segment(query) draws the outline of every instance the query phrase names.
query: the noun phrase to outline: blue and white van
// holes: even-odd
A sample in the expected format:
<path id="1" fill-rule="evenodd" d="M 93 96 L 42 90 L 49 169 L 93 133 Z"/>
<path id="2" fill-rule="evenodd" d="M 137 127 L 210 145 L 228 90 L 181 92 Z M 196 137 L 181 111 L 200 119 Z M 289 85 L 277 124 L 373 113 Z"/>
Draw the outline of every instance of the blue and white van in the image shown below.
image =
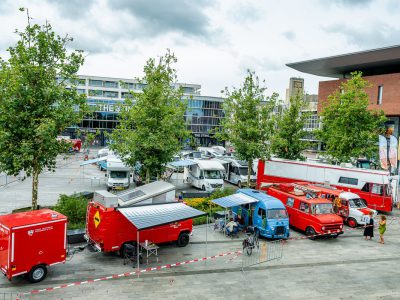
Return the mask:
<path id="1" fill-rule="evenodd" d="M 237 215 L 238 218 L 243 220 L 241 225 L 246 226 L 253 226 L 255 231 L 258 236 L 262 236 L 268 238 L 281 238 L 286 239 L 290 237 L 289 226 L 289 218 L 285 207 L 281 201 L 260 191 L 252 189 L 239 189 L 236 193 L 241 193 L 255 199 L 256 201 L 252 203 L 232 207 L 233 213 Z"/>

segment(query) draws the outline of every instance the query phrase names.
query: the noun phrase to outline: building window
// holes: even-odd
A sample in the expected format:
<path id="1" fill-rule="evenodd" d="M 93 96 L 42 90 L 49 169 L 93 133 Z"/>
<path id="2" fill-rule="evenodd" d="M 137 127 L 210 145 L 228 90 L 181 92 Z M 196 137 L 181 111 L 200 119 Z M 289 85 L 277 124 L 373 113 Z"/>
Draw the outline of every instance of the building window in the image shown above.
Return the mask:
<path id="1" fill-rule="evenodd" d="M 112 81 L 105 81 L 104 83 L 104 87 L 118 88 L 118 82 Z"/>
<path id="2" fill-rule="evenodd" d="M 100 87 L 104 86 L 103 85 L 103 81 L 99 80 L 91 80 L 90 78 L 89 82 L 89 86 Z"/>
<path id="3" fill-rule="evenodd" d="M 378 86 L 378 93 L 377 104 L 380 105 L 382 104 L 383 90 L 383 85 L 379 85 L 381 86 Z"/>

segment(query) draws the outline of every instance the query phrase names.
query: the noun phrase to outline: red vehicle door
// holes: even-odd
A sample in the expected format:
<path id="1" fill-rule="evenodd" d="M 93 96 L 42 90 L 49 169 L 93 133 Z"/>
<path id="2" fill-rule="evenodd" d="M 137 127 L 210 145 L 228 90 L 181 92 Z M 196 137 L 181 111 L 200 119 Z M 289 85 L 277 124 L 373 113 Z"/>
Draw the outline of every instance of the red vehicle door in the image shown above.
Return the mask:
<path id="1" fill-rule="evenodd" d="M 349 206 L 348 201 L 344 199 L 340 199 L 341 203 L 340 207 L 338 209 L 338 214 L 344 218 L 345 218 L 346 220 L 349 215 Z"/>
<path id="2" fill-rule="evenodd" d="M 297 221 L 297 209 L 295 208 L 296 204 L 294 198 L 288 197 L 287 198 L 285 206 L 287 210 L 289 218 L 290 225 L 296 227 Z M 298 202 L 297 205 L 298 207 Z"/>
<path id="3" fill-rule="evenodd" d="M 298 223 L 300 225 L 296 226 L 296 227 L 304 231 L 306 230 L 306 228 L 310 223 L 310 215 L 309 217 L 310 209 L 309 204 L 303 201 L 299 201 L 298 221 Z"/>

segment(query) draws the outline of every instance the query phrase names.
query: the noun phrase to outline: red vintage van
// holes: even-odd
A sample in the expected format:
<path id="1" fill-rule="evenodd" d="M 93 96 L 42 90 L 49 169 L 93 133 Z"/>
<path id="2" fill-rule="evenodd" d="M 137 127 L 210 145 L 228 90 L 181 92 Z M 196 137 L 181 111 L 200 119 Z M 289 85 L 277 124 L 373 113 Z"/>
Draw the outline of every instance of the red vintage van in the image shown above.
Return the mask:
<path id="1" fill-rule="evenodd" d="M 280 200 L 285 206 L 289 215 L 289 221 L 290 225 L 299 229 L 305 232 L 307 236 L 311 236 L 316 235 L 336 237 L 343 233 L 343 219 L 334 213 L 333 210 L 332 202 L 326 199 L 318 197 L 317 193 L 314 193 L 311 189 L 307 191 L 298 189 L 297 190 L 293 184 L 276 184 L 265 188 L 268 194 Z"/>

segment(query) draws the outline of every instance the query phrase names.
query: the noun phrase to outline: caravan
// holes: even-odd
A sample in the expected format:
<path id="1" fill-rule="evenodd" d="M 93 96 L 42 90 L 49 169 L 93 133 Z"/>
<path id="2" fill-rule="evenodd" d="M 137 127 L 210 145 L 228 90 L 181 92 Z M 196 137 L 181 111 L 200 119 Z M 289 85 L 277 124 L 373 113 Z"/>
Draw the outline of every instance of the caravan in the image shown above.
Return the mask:
<path id="1" fill-rule="evenodd" d="M 248 165 L 246 161 L 241 161 L 236 159 L 232 157 L 226 157 L 222 159 L 227 163 L 224 164 L 226 172 L 225 180 L 229 182 L 236 185 L 240 188 L 244 185 L 247 185 L 248 175 Z M 250 186 L 253 187 L 256 185 L 256 175 L 252 167 L 251 169 L 250 180 Z"/>
<path id="2" fill-rule="evenodd" d="M 216 189 L 223 188 L 223 184 L 224 172 L 225 170 L 223 166 L 219 161 L 215 160 L 195 159 L 191 160 L 187 160 L 188 164 L 184 170 L 184 177 L 188 183 L 195 187 L 202 189 L 203 191 L 212 192 Z"/>

